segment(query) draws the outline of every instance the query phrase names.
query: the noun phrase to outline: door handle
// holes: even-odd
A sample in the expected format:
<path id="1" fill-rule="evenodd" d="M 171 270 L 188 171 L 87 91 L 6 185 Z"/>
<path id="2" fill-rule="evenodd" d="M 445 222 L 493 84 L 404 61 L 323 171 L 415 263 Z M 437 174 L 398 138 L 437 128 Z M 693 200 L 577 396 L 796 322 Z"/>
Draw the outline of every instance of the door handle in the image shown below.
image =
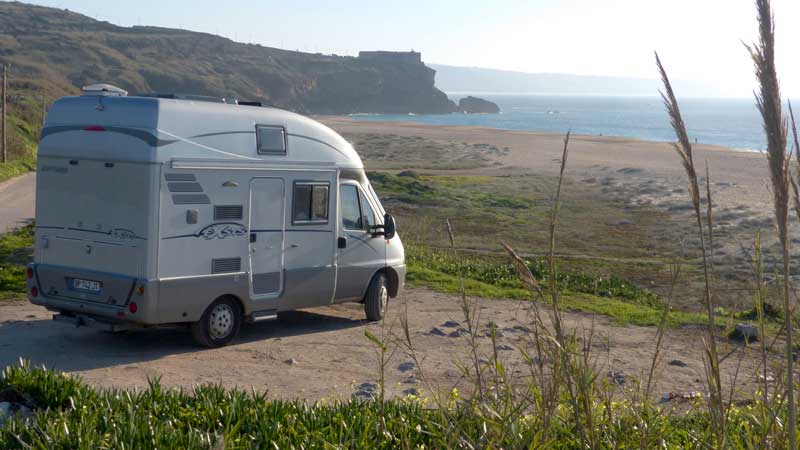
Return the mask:
<path id="1" fill-rule="evenodd" d="M 347 244 L 347 239 L 344 237 L 339 237 L 338 240 L 338 248 L 341 249 L 342 249 L 346 248 Z"/>

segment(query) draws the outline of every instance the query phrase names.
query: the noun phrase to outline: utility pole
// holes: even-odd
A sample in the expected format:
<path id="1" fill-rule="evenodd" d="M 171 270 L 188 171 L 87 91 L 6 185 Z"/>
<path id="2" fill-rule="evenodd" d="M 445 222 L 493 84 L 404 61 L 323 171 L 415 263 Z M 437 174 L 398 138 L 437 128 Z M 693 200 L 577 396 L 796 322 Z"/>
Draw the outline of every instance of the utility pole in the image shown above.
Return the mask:
<path id="1" fill-rule="evenodd" d="M 2 159 L 2 163 L 6 163 L 8 159 L 7 144 L 7 129 L 6 125 L 7 107 L 6 97 L 7 91 L 7 64 L 3 64 L 2 94 Z"/>
<path id="2" fill-rule="evenodd" d="M 42 94 L 41 103 L 42 127 L 44 126 L 44 122 L 45 122 L 47 111 L 47 107 L 46 98 L 44 94 Z"/>

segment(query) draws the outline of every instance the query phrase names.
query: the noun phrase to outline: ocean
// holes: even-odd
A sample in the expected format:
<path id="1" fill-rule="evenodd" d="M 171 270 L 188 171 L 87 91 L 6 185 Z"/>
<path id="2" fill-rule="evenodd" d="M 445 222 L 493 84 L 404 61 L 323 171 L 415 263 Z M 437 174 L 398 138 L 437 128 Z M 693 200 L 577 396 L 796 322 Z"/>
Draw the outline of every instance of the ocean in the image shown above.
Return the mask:
<path id="1" fill-rule="evenodd" d="M 573 134 L 615 136 L 627 137 L 655 141 L 674 141 L 675 137 L 660 97 L 631 97 L 548 95 L 502 95 L 474 94 L 478 96 L 497 103 L 501 110 L 500 114 L 403 115 L 357 114 L 351 115 L 355 120 L 374 121 L 411 121 L 434 125 L 454 125 L 477 126 L 500 129 L 538 131 L 564 133 L 571 128 Z M 754 99 L 721 99 L 679 98 L 680 107 L 691 139 L 706 144 L 713 144 L 744 150 L 763 150 L 766 146 L 760 118 Z M 467 94 L 448 94 L 456 102 Z"/>

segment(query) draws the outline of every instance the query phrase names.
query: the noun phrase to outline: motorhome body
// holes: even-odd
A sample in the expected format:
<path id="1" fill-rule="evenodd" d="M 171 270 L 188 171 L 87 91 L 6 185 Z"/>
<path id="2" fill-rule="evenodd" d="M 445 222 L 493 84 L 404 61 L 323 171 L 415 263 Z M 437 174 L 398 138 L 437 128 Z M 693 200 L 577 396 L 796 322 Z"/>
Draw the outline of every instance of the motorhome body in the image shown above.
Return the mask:
<path id="1" fill-rule="evenodd" d="M 404 252 L 390 215 L 386 214 L 364 173 L 363 163 L 350 144 L 332 130 L 308 118 L 277 109 L 198 101 L 97 94 L 60 98 L 50 110 L 40 140 L 37 173 L 36 236 L 34 258 L 28 272 L 29 300 L 59 313 L 55 318 L 116 328 L 131 324 L 147 325 L 189 323 L 197 340 L 204 345 L 224 345 L 234 337 L 242 321 L 272 318 L 280 311 L 344 302 L 364 302 L 368 318 L 381 319 L 388 298 L 401 292 L 405 275 Z"/>

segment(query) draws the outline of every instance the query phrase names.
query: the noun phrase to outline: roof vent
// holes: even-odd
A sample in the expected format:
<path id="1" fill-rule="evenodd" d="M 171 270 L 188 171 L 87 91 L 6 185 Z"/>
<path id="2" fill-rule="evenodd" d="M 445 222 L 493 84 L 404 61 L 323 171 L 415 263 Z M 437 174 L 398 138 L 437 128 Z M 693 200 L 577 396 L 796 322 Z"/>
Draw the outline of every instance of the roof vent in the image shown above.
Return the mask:
<path id="1" fill-rule="evenodd" d="M 108 84 L 95 84 L 91 85 L 82 87 L 82 91 L 84 96 L 127 96 L 128 92 L 122 89 L 112 85 Z"/>

